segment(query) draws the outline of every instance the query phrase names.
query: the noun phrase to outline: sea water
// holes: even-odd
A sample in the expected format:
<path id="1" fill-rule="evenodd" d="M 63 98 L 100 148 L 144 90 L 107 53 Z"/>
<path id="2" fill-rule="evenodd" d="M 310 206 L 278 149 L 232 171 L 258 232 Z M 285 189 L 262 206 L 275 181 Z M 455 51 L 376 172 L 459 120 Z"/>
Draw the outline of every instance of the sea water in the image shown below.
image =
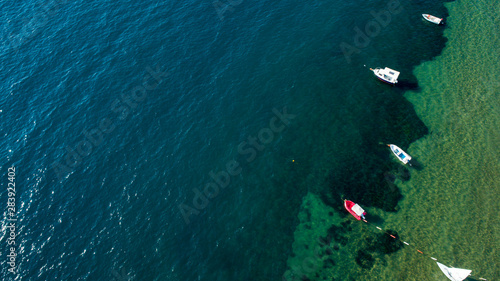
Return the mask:
<path id="1" fill-rule="evenodd" d="M 498 242 L 497 196 L 498 192 L 498 32 L 498 2 L 394 1 L 335 1 L 308 2 L 189 1 L 185 2 L 38 1 L 27 3 L 2 3 L 1 85 L 3 94 L 0 99 L 2 202 L 5 217 L 0 238 L 2 279 L 25 280 L 278 280 L 297 278 L 316 280 L 445 280 L 432 261 L 384 238 L 384 234 L 353 219 L 343 210 L 342 198 L 354 200 L 367 210 L 369 220 L 454 266 L 472 269 L 485 278 L 498 276 L 498 266 L 492 266 Z M 388 66 L 401 72 L 398 86 L 392 87 L 376 80 L 369 68 Z M 385 143 L 394 143 L 412 155 L 420 164 L 415 170 L 402 165 L 392 155 Z M 449 25 L 442 27 L 422 20 L 422 12 L 446 18 Z M 9 194 L 9 183 L 15 183 L 15 194 Z M 7 219 L 16 219 L 14 229 Z M 16 177 L 8 177 L 13 167 Z"/>

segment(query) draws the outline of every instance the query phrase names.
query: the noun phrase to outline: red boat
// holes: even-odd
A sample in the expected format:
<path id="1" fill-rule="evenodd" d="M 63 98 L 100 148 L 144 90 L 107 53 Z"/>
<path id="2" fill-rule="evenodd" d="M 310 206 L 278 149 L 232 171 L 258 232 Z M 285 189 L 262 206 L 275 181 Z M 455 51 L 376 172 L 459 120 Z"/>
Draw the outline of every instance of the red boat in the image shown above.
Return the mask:
<path id="1" fill-rule="evenodd" d="M 353 202 L 348 200 L 344 200 L 344 206 L 348 212 L 354 216 L 357 220 L 365 219 L 364 215 L 366 215 L 366 212 L 357 204 Z"/>

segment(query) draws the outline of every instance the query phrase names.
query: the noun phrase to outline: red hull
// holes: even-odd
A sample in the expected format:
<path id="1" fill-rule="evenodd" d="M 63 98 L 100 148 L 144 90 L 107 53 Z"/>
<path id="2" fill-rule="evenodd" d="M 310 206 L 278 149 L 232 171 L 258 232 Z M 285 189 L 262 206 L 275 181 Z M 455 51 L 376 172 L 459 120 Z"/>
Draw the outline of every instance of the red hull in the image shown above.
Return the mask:
<path id="1" fill-rule="evenodd" d="M 352 212 L 352 207 L 356 204 L 353 202 L 348 200 L 344 200 L 344 206 L 346 210 L 358 220 L 361 220 L 361 217 L 357 215 L 353 210 Z"/>

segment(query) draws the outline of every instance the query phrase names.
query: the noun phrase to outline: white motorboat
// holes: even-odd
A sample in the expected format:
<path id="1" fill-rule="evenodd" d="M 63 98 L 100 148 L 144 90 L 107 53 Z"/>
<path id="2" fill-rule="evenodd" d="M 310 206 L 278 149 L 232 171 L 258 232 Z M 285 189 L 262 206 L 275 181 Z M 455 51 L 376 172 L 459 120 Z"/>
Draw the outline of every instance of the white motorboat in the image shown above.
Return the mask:
<path id="1" fill-rule="evenodd" d="M 429 14 L 422 14 L 423 18 L 428 21 L 438 25 L 440 25 L 444 24 L 444 19 L 433 16 Z"/>
<path id="2" fill-rule="evenodd" d="M 392 85 L 396 84 L 398 82 L 397 79 L 400 73 L 400 72 L 397 71 L 386 67 L 384 69 L 378 68 L 374 69 L 370 68 L 374 73 L 377 78 L 382 81 Z"/>
<path id="3" fill-rule="evenodd" d="M 412 159 L 410 155 L 409 155 L 400 148 L 397 146 L 393 144 L 388 144 L 394 154 L 399 160 L 405 164 L 406 164 Z M 410 165 L 411 167 L 411 162 Z"/>

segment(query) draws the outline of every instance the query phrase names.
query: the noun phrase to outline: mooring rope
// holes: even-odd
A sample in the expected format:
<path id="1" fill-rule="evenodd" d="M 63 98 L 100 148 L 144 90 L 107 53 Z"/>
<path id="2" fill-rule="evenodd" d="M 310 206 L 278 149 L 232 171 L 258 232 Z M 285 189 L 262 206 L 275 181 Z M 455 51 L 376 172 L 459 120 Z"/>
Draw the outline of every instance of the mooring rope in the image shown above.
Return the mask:
<path id="1" fill-rule="evenodd" d="M 405 241 L 403 241 L 400 237 L 399 239 L 400 241 L 406 245 L 412 247 L 418 252 L 423 255 L 437 262 L 438 261 L 437 258 L 435 258 L 427 254 L 420 250 L 415 246 Z M 362 219 L 362 221 L 366 223 L 366 224 L 374 227 L 383 232 L 387 235 L 396 240 L 399 238 L 391 234 L 385 230 L 381 228 L 380 227 L 370 223 L 365 219 Z M 480 280 L 488 281 L 486 280 L 488 279 L 476 277 L 472 275 L 469 276 L 476 278 L 477 278 Z"/>

